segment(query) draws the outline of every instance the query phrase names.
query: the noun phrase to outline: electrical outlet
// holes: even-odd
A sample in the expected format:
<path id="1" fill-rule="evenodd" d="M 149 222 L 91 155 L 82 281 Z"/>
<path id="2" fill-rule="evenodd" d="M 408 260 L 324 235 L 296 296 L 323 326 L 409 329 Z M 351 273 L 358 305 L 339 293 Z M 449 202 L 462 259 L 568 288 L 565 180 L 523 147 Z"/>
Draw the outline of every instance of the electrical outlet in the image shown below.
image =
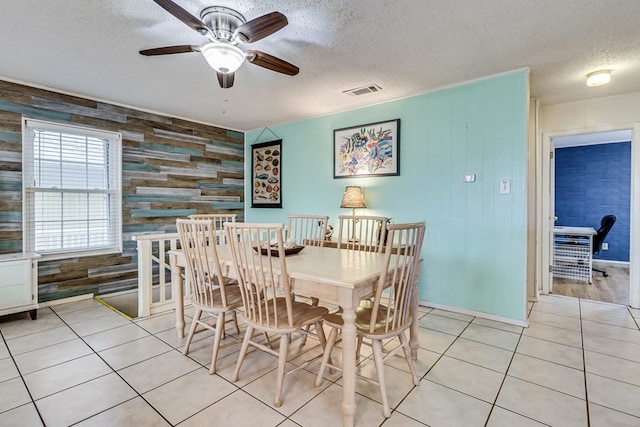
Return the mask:
<path id="1" fill-rule="evenodd" d="M 608 243 L 604 242 L 606 243 L 602 243 L 602 250 L 608 250 Z"/>

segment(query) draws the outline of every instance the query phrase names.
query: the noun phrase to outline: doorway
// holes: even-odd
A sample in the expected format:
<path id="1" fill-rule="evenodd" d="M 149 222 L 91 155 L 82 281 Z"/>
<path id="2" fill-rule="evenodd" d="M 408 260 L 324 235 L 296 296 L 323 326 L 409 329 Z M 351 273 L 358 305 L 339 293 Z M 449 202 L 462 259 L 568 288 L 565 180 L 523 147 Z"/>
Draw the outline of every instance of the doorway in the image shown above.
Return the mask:
<path id="1" fill-rule="evenodd" d="M 617 131 L 627 131 L 631 133 L 631 165 L 630 228 L 629 267 L 629 306 L 640 309 L 640 225 L 640 194 L 636 194 L 640 192 L 640 122 L 628 125 L 600 126 L 593 128 L 552 132 L 543 132 L 541 140 L 540 149 L 538 153 L 540 177 L 539 184 L 541 189 L 537 203 L 540 225 L 538 234 L 539 250 L 538 264 L 539 280 L 537 290 L 538 294 L 547 294 L 551 292 L 553 284 L 552 256 L 553 252 L 554 198 L 554 190 L 553 161 L 552 154 L 554 150 L 553 141 L 559 137 Z"/>
<path id="2" fill-rule="evenodd" d="M 631 196 L 631 129 L 620 130 L 559 136 L 552 138 L 554 156 L 550 163 L 552 183 L 550 187 L 555 227 L 584 227 L 593 231 L 600 229 L 602 218 L 615 218 L 612 228 L 608 231 L 601 229 L 593 238 L 593 271 L 587 261 L 558 261 L 563 267 L 555 267 L 549 293 L 629 306 L 629 267 Z M 560 234 L 553 239 L 564 243 L 566 237 Z M 560 252 L 567 252 L 566 248 L 574 245 L 561 244 Z M 582 241 L 589 241 L 586 235 Z"/>

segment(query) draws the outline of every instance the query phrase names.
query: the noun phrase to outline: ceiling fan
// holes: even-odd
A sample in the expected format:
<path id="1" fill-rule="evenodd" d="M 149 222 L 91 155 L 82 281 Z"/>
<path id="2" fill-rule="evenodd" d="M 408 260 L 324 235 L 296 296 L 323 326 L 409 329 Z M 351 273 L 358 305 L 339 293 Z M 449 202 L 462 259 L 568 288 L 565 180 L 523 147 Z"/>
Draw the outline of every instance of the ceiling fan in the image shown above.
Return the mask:
<path id="1" fill-rule="evenodd" d="M 213 6 L 202 9 L 200 20 L 170 0 L 152 0 L 156 3 L 184 23 L 208 38 L 209 42 L 201 46 L 195 45 L 181 45 L 147 49 L 138 52 L 145 56 L 151 56 L 195 52 L 200 52 L 209 64 L 216 72 L 219 84 L 223 88 L 231 88 L 234 83 L 234 73 L 241 66 L 245 59 L 252 64 L 280 73 L 293 76 L 299 73 L 298 67 L 286 61 L 263 52 L 255 50 L 248 50 L 244 51 L 237 46 L 240 43 L 251 43 L 262 39 L 280 30 L 288 24 L 287 18 L 281 12 L 273 12 L 248 21 L 238 12 L 230 8 L 219 6 Z"/>

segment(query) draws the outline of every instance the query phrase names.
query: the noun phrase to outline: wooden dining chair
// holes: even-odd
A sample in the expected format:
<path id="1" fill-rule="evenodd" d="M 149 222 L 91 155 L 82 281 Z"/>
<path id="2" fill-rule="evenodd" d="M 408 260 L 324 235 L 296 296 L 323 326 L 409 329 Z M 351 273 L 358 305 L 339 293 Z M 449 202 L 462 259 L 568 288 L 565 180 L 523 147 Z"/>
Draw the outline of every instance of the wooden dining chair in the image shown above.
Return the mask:
<path id="1" fill-rule="evenodd" d="M 209 372 L 213 375 L 216 371 L 217 356 L 227 320 L 225 314 L 230 313 L 232 318 L 228 320 L 235 323 L 236 334 L 240 333 L 237 321 L 236 310 L 242 307 L 241 293 L 236 281 L 223 276 L 217 253 L 217 247 L 220 243 L 220 239 L 216 238 L 215 222 L 208 220 L 186 219 L 177 219 L 176 223 L 179 235 L 180 243 L 185 256 L 186 264 L 187 281 L 190 287 L 191 301 L 196 310 L 194 315 L 183 351 L 183 355 L 188 354 L 190 344 L 199 326 L 215 332 L 211 366 Z M 202 313 L 207 313 L 215 317 L 215 326 L 211 325 L 202 319 Z M 229 343 L 224 346 L 233 344 Z"/>
<path id="2" fill-rule="evenodd" d="M 381 391 L 383 406 L 383 416 L 390 417 L 390 410 L 386 390 L 383 364 L 385 359 L 394 355 L 402 347 L 415 385 L 419 383 L 405 331 L 410 328 L 412 322 L 411 309 L 412 298 L 419 269 L 420 255 L 425 232 L 425 223 L 390 224 L 384 256 L 373 300 L 356 308 L 356 332 L 358 337 L 371 342 L 378 381 L 368 378 L 364 379 L 378 383 Z M 315 384 L 320 387 L 326 366 L 339 369 L 330 363 L 330 355 L 343 324 L 341 312 L 324 316 L 324 324 L 331 328 Z M 401 344 L 390 350 L 383 350 L 382 345 L 383 341 L 397 336 Z"/>
<path id="3" fill-rule="evenodd" d="M 380 216 L 352 215 L 340 215 L 338 218 L 338 244 L 340 248 L 352 250 L 380 252 L 384 249 L 385 238 L 387 231 L 388 218 Z"/>
<path id="4" fill-rule="evenodd" d="M 313 215 L 288 215 L 287 240 L 294 240 L 298 245 L 311 246 L 324 246 L 325 238 L 325 232 L 328 225 L 329 216 Z"/>
<path id="5" fill-rule="evenodd" d="M 237 381 L 249 345 L 278 357 L 278 369 L 275 406 L 279 407 L 282 403 L 282 393 L 290 335 L 309 325 L 314 324 L 323 349 L 326 343 L 321 321 L 322 317 L 328 313 L 328 309 L 296 301 L 292 296 L 292 290 L 285 257 L 283 234 L 283 224 L 239 223 L 225 223 L 225 225 L 242 296 L 244 310 L 240 315 L 247 325 L 246 331 L 232 380 Z M 279 352 L 253 339 L 254 330 L 280 335 Z M 303 364 L 287 373 L 291 373 L 307 365 Z M 278 243 L 276 247 L 269 246 L 274 241 Z M 265 248 L 263 256 L 261 248 Z"/>
<path id="6" fill-rule="evenodd" d="M 298 245 L 323 247 L 325 242 L 325 234 L 329 218 L 328 216 L 314 215 L 288 215 L 287 237 L 287 241 L 292 240 Z M 310 296 L 309 298 L 313 306 L 318 306 L 319 302 L 318 298 Z M 303 347 L 306 343 L 307 333 L 301 336 L 300 347 Z M 310 334 L 311 325 L 308 325 L 305 330 Z"/>

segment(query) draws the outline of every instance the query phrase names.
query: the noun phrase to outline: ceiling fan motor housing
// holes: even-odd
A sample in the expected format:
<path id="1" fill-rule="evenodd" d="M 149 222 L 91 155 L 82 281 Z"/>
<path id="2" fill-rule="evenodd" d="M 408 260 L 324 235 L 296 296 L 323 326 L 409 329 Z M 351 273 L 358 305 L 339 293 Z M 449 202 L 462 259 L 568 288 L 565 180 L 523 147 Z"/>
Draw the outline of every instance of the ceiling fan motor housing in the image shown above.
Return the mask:
<path id="1" fill-rule="evenodd" d="M 211 41 L 225 42 L 234 44 L 238 44 L 234 36 L 235 29 L 247 22 L 242 14 L 230 8 L 219 6 L 211 6 L 202 10 L 201 15 L 201 21 L 211 29 L 212 35 L 208 35 Z"/>

